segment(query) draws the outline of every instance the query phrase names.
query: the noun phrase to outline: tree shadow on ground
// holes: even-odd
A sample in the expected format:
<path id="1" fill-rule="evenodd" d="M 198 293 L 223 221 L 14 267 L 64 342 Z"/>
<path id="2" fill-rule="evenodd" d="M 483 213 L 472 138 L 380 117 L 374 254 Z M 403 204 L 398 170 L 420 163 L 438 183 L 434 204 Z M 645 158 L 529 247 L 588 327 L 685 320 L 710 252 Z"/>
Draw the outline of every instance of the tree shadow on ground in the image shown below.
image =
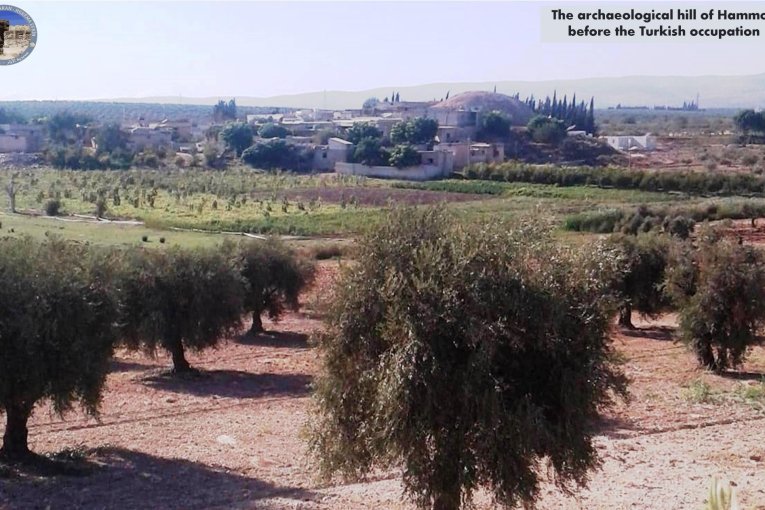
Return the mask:
<path id="1" fill-rule="evenodd" d="M 600 435 L 605 436 L 611 439 L 621 439 L 633 437 L 638 429 L 635 423 L 620 416 L 605 416 L 593 424 L 593 431 L 595 435 Z"/>
<path id="2" fill-rule="evenodd" d="M 674 334 L 677 328 L 666 326 L 651 326 L 651 327 L 628 329 L 622 329 L 621 332 L 624 336 L 636 338 L 644 338 L 662 341 L 674 341 L 675 339 Z"/>
<path id="3" fill-rule="evenodd" d="M 110 372 L 123 372 L 144 371 L 152 367 L 149 365 L 132 361 L 117 359 L 112 359 L 110 362 Z"/>
<path id="4" fill-rule="evenodd" d="M 722 377 L 728 379 L 744 381 L 765 381 L 765 372 L 753 371 L 724 371 L 718 374 Z"/>
<path id="5" fill-rule="evenodd" d="M 182 509 L 229 508 L 242 501 L 276 497 L 294 499 L 296 503 L 314 498 L 316 494 L 306 489 L 294 487 L 282 487 L 265 481 L 186 460 L 165 458 L 115 447 L 104 447 L 86 451 L 84 462 L 98 466 L 89 476 L 71 477 L 56 476 L 42 480 L 38 477 L 20 476 L 7 479 L 0 478 L 0 509 L 54 508 L 144 509 L 151 508 L 169 510 Z"/>
<path id="6" fill-rule="evenodd" d="M 214 396 L 244 399 L 251 399 L 282 396 L 304 396 L 309 392 L 312 377 L 305 374 L 285 374 L 265 373 L 257 374 L 236 370 L 214 370 L 201 372 L 197 378 L 180 378 L 166 372 L 148 376 L 143 379 L 149 386 L 165 391 L 190 394 L 198 396 Z"/>
<path id="7" fill-rule="evenodd" d="M 237 342 L 244 345 L 275 347 L 301 349 L 309 348 L 310 346 L 308 341 L 309 335 L 295 332 L 265 331 L 259 334 L 254 334 L 248 333 L 241 335 L 236 338 Z"/>

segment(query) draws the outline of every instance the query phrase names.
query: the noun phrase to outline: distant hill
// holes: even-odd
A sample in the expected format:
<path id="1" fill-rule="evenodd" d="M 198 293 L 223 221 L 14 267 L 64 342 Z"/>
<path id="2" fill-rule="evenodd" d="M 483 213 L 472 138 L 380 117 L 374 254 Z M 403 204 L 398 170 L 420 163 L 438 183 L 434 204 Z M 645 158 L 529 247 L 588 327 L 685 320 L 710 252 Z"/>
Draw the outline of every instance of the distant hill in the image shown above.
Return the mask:
<path id="1" fill-rule="evenodd" d="M 65 101 L 61 100 L 39 101 L 0 101 L 0 108 L 19 115 L 27 119 L 32 119 L 51 116 L 59 112 L 75 112 L 85 115 L 101 122 L 111 122 L 131 124 L 142 120 L 148 122 L 161 120 L 166 118 L 175 119 L 185 118 L 193 122 L 205 124 L 212 120 L 212 107 L 206 104 L 192 103 L 178 104 L 175 97 L 176 102 L 167 103 L 160 101 L 141 100 L 121 101 Z M 238 115 L 244 115 L 254 113 L 277 113 L 278 109 L 247 106 L 241 105 L 238 109 Z"/>
<path id="2" fill-rule="evenodd" d="M 360 91 L 321 91 L 269 97 L 256 97 L 236 96 L 237 104 L 241 106 L 338 109 L 359 108 L 368 97 L 386 98 L 394 89 L 405 101 L 428 100 L 440 100 L 449 92 L 451 96 L 461 92 L 479 90 L 492 91 L 496 85 L 496 92 L 507 94 L 520 93 L 522 99 L 531 94 L 539 98 L 557 92 L 559 96 L 577 94 L 577 99 L 589 100 L 592 95 L 596 100 L 596 109 L 617 105 L 646 106 L 662 105 L 679 106 L 700 94 L 700 108 L 724 108 L 765 107 L 765 74 L 743 76 L 653 77 L 641 76 L 545 81 L 507 81 L 489 82 L 435 83 L 406 87 L 390 86 Z M 198 98 L 160 97 L 128 98 L 115 98 L 107 101 L 131 103 L 139 102 L 148 103 L 197 104 L 210 105 L 227 96 Z"/>

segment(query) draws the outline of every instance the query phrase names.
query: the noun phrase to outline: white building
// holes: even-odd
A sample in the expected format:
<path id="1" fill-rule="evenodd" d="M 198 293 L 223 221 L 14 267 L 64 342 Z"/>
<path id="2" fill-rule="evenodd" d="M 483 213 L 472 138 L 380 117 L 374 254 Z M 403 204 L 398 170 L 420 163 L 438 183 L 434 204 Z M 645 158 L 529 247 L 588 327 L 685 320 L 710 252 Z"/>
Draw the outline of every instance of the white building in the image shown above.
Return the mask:
<path id="1" fill-rule="evenodd" d="M 648 134 L 641 136 L 621 135 L 615 136 L 605 136 L 600 138 L 606 140 L 606 142 L 614 148 L 621 151 L 636 150 L 654 150 L 656 147 L 656 137 L 650 134 Z"/>

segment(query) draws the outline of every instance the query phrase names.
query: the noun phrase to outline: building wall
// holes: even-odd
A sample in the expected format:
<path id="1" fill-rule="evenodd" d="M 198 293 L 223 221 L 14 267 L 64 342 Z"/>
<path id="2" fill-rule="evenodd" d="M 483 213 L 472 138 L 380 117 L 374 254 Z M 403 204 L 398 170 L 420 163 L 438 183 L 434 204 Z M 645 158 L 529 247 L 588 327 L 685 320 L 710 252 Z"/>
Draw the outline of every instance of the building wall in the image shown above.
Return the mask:
<path id="1" fill-rule="evenodd" d="M 477 112 L 465 110 L 453 110 L 445 108 L 434 108 L 429 110 L 428 116 L 437 120 L 440 125 L 447 126 L 470 127 L 475 127 L 477 124 Z"/>
<path id="2" fill-rule="evenodd" d="M 27 139 L 25 136 L 10 134 L 0 134 L 0 153 L 28 152 L 27 147 Z"/>
<path id="3" fill-rule="evenodd" d="M 424 165 L 403 169 L 386 166 L 369 166 L 353 163 L 338 162 L 335 166 L 335 170 L 338 174 L 345 175 L 360 175 L 370 177 L 422 181 L 436 179 L 444 177 L 448 175 L 443 168 L 433 165 Z"/>
<path id="4" fill-rule="evenodd" d="M 334 150 L 325 146 L 319 146 L 314 150 L 313 167 L 316 170 L 332 170 L 335 168 L 335 164 L 339 162 L 346 162 L 348 159 L 348 151 L 342 150 Z"/>

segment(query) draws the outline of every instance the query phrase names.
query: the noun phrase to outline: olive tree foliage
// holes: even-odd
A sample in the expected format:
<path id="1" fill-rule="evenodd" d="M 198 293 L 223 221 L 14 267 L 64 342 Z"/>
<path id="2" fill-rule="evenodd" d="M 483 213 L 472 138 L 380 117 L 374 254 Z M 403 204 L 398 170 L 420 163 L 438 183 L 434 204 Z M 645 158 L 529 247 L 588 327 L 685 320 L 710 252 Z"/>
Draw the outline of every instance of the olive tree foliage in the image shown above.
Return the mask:
<path id="1" fill-rule="evenodd" d="M 396 209 L 360 242 L 357 265 L 346 268 L 337 286 L 325 329 L 316 339 L 323 365 L 316 382 L 315 411 L 311 425 L 311 447 L 325 476 L 338 473 L 355 480 L 375 469 L 402 466 L 405 491 L 418 507 L 449 510 L 466 505 L 479 485 L 491 489 L 499 505 L 531 503 L 538 495 L 540 478 L 536 468 L 545 459 L 563 491 L 585 483 L 588 470 L 599 462 L 592 441 L 592 423 L 617 394 L 625 394 L 625 379 L 611 361 L 609 285 L 597 275 L 618 270 L 613 253 L 578 255 L 555 245 L 546 234 L 533 227 L 515 228 L 505 224 L 461 225 L 441 209 Z"/>
<path id="2" fill-rule="evenodd" d="M 765 323 L 765 258 L 759 250 L 721 237 L 718 233 L 707 229 L 700 235 L 696 248 L 688 242 L 673 247 L 667 272 L 667 290 L 679 308 L 679 327 L 681 339 L 693 350 L 701 366 L 718 372 L 739 366 L 744 360 L 749 348 L 760 341 L 758 334 Z"/>
<path id="3" fill-rule="evenodd" d="M 253 143 L 253 131 L 251 126 L 246 123 L 239 123 L 235 122 L 229 124 L 224 127 L 219 136 L 226 144 L 228 148 L 234 150 L 237 157 L 241 156 L 244 150 L 251 146 Z"/>
<path id="4" fill-rule="evenodd" d="M 49 400 L 59 416 L 78 403 L 88 414 L 97 415 L 116 335 L 117 305 L 109 289 L 109 272 L 104 258 L 93 253 L 84 247 L 56 240 L 40 243 L 27 238 L 19 239 L 5 238 L 0 241 L 0 412 L 5 413 L 6 423 L 0 455 L 14 460 L 29 456 L 27 423 L 36 403 Z"/>
<path id="5" fill-rule="evenodd" d="M 392 166 L 399 168 L 405 168 L 420 165 L 422 161 L 421 153 L 416 150 L 412 145 L 406 144 L 398 145 L 391 149 L 389 154 L 388 163 Z"/>
<path id="6" fill-rule="evenodd" d="M 263 332 L 262 316 L 265 312 L 271 320 L 276 320 L 288 309 L 297 310 L 299 306 L 299 294 L 313 280 L 314 268 L 310 262 L 299 257 L 282 242 L 275 238 L 270 238 L 266 241 L 254 241 L 240 244 L 236 251 L 237 263 L 246 284 L 244 303 L 244 311 L 252 314 L 251 334 Z"/>
<path id="7" fill-rule="evenodd" d="M 376 126 L 368 122 L 354 122 L 350 128 L 349 127 L 345 134 L 345 139 L 355 145 L 359 144 L 364 139 L 370 138 L 380 140 L 384 134 Z"/>
<path id="8" fill-rule="evenodd" d="M 118 286 L 122 308 L 121 338 L 127 348 L 141 349 L 153 355 L 160 347 L 171 353 L 174 373 L 193 371 L 185 356 L 185 349 L 197 351 L 216 345 L 240 327 L 245 286 L 239 271 L 221 251 L 216 249 L 202 249 L 186 250 L 175 248 L 164 251 L 135 248 L 125 253 L 121 264 L 123 268 L 118 277 Z"/>
<path id="9" fill-rule="evenodd" d="M 485 141 L 490 141 L 505 140 L 510 136 L 511 120 L 507 115 L 499 111 L 491 111 L 481 118 L 479 131 L 477 135 L 478 139 Z"/>
<path id="10" fill-rule="evenodd" d="M 566 138 L 566 126 L 563 121 L 552 117 L 546 117 L 542 115 L 537 115 L 532 117 L 527 126 L 528 131 L 533 141 L 540 143 L 553 144 L 557 144 Z"/>
<path id="11" fill-rule="evenodd" d="M 633 329 L 632 316 L 633 310 L 652 318 L 667 310 L 671 303 L 663 287 L 670 248 L 672 241 L 668 236 L 655 233 L 643 233 L 636 235 L 614 234 L 607 239 L 606 244 L 617 249 L 621 258 L 621 269 L 613 283 L 619 304 L 619 325 Z"/>
<path id="12" fill-rule="evenodd" d="M 407 120 L 397 123 L 391 128 L 390 137 L 392 143 L 397 144 L 431 144 L 437 134 L 439 125 L 437 120 L 424 117 L 419 117 Z"/>

